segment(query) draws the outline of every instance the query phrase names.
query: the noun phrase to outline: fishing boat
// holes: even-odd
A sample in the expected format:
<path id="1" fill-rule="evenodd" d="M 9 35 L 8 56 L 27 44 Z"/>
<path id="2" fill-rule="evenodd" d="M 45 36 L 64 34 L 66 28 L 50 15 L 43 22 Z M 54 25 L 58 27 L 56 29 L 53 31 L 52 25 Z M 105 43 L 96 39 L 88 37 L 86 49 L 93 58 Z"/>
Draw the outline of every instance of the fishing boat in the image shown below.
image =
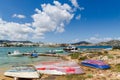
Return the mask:
<path id="1" fill-rule="evenodd" d="M 81 62 L 82 65 L 95 68 L 104 69 L 109 69 L 111 67 L 109 65 L 104 62 L 100 60 L 85 60 Z"/>
<path id="2" fill-rule="evenodd" d="M 13 53 L 9 52 L 8 51 L 8 56 L 12 56 L 17 57 L 23 56 L 24 55 L 17 50 L 16 49 Z"/>
<path id="3" fill-rule="evenodd" d="M 39 74 L 33 65 L 22 65 L 18 66 L 15 66 L 11 69 L 5 72 L 4 75 L 9 77 L 13 77 L 15 79 L 13 80 L 22 79 L 20 78 L 25 79 L 37 79 L 41 76 Z"/>
<path id="4" fill-rule="evenodd" d="M 60 61 L 62 62 L 58 61 L 60 62 L 55 61 L 51 62 L 53 61 L 49 62 L 51 61 L 47 62 L 42 62 L 39 64 L 35 66 L 38 71 L 39 72 L 43 74 L 57 75 L 61 75 L 72 74 L 83 74 L 84 73 L 83 69 L 80 68 L 80 67 L 76 62 L 72 61 Z"/>

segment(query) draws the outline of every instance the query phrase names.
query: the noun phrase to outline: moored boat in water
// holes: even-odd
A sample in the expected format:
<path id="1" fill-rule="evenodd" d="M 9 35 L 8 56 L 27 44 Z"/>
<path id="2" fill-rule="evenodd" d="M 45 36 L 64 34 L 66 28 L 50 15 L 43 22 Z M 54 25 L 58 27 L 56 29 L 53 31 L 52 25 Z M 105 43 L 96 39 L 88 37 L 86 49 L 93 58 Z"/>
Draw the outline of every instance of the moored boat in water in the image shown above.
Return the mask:
<path id="1" fill-rule="evenodd" d="M 17 57 L 23 56 L 23 54 L 17 50 L 16 49 L 13 53 L 9 52 L 8 51 L 8 56 L 12 56 Z"/>

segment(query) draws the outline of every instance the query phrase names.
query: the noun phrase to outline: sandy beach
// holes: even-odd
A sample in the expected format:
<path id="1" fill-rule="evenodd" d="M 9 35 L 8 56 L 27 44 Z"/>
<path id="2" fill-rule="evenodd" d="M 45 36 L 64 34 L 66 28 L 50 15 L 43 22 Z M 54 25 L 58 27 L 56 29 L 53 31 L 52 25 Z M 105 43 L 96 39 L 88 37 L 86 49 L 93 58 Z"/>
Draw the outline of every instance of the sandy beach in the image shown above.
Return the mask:
<path id="1" fill-rule="evenodd" d="M 78 78 L 82 76 L 84 78 L 86 79 L 84 80 L 119 80 L 120 78 L 120 72 L 119 72 L 120 70 L 117 71 L 116 65 L 119 65 L 120 63 L 120 57 L 119 59 L 120 55 L 120 50 L 113 50 L 115 51 L 111 50 L 113 51 L 106 51 L 109 53 L 98 56 L 90 57 L 90 53 L 89 52 L 89 56 L 88 53 L 82 54 L 82 56 L 88 56 L 89 58 L 90 59 L 101 59 L 103 60 L 111 66 L 111 68 L 107 70 L 103 70 L 97 69 L 92 68 L 79 65 L 82 67 L 85 72 L 85 74 L 81 75 L 82 74 L 78 75 L 71 75 L 73 76 L 72 78 L 69 76 L 68 75 L 64 76 L 57 76 L 43 75 L 42 79 L 44 80 L 48 80 L 50 79 L 48 78 L 53 78 L 49 80 L 63 80 L 62 79 L 66 80 L 70 79 L 68 80 L 79 80 Z M 6 70 L 8 70 L 8 68 L 0 68 L 0 80 L 13 80 L 13 78 L 7 77 L 6 77 L 3 75 Z M 73 59 L 69 56 L 65 56 L 61 58 L 63 58 L 63 59 L 71 61 L 72 60 L 73 60 L 79 63 L 81 61 L 77 59 Z M 36 64 L 38 63 L 40 62 L 36 62 Z M 109 56 L 106 55 L 110 54 L 109 55 Z"/>

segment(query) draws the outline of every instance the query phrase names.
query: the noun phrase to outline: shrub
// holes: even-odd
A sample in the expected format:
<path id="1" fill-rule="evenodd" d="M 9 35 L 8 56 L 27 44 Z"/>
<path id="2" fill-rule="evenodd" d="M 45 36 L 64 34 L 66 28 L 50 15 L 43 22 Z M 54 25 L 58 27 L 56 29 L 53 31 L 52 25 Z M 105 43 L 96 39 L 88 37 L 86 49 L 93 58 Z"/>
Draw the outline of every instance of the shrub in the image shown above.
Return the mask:
<path id="1" fill-rule="evenodd" d="M 78 59 L 79 55 L 81 54 L 78 53 L 73 53 L 69 55 L 69 57 L 70 55 L 72 59 Z"/>

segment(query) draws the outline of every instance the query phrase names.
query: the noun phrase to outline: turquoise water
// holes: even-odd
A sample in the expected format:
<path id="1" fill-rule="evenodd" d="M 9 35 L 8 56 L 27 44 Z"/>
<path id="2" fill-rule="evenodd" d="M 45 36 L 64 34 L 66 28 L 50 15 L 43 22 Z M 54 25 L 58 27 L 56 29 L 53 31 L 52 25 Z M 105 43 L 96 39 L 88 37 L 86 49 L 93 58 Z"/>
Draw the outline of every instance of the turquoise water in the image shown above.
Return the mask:
<path id="1" fill-rule="evenodd" d="M 8 52 L 13 52 L 14 50 L 18 50 L 22 53 L 31 52 L 34 50 L 35 50 L 39 53 L 45 52 L 53 49 L 63 49 L 60 47 L 61 48 L 57 48 L 43 47 L 0 47 L 0 67 L 7 67 L 20 64 L 31 64 L 37 62 L 43 61 L 47 61 L 54 60 L 52 61 L 57 60 L 59 59 L 55 57 L 51 57 L 47 56 L 49 57 L 44 56 L 40 56 L 37 58 L 31 58 L 27 56 L 19 57 L 14 57 L 8 56 Z"/>
<path id="2" fill-rule="evenodd" d="M 92 48 L 96 49 L 94 48 L 100 48 L 104 49 L 108 48 L 112 48 L 112 46 L 78 46 L 78 48 L 83 49 L 94 49 Z"/>
<path id="3" fill-rule="evenodd" d="M 31 64 L 37 62 L 44 61 L 48 61 L 53 60 L 51 61 L 60 60 L 56 57 L 51 57 L 47 56 L 49 57 L 45 56 L 40 56 L 37 58 L 31 58 L 27 56 L 19 57 L 14 57 L 8 56 L 8 52 L 13 52 L 14 50 L 18 50 L 22 53 L 31 52 L 35 50 L 39 53 L 48 52 L 46 51 L 57 49 L 64 49 L 61 47 L 56 48 L 50 47 L 0 47 L 0 67 L 8 67 L 19 64 Z M 81 49 L 96 48 L 111 48 L 111 46 L 77 46 Z"/>

